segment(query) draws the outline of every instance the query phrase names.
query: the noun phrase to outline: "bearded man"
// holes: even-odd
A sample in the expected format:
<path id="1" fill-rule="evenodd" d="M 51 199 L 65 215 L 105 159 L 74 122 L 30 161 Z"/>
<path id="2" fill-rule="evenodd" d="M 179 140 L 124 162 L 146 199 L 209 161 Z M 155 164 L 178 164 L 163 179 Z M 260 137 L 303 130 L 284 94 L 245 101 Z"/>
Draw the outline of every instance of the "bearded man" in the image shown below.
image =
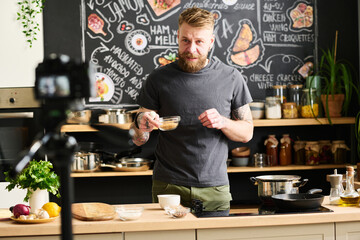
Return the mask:
<path id="1" fill-rule="evenodd" d="M 252 101 L 251 95 L 245 82 L 238 70 L 223 63 L 216 57 L 209 59 L 208 54 L 214 44 L 214 16 L 208 11 L 195 7 L 184 10 L 179 17 L 178 42 L 178 52 L 179 60 L 154 70 L 147 79 L 138 99 L 138 103 L 143 111 L 135 117 L 134 122 L 130 127 L 136 131 L 132 141 L 139 146 L 147 142 L 152 130 L 160 127 L 159 116 L 180 116 L 181 120 L 177 128 L 171 131 L 160 131 L 155 152 L 156 159 L 153 172 L 153 184 L 152 188 L 153 202 L 158 202 L 157 194 L 179 194 L 181 198 L 181 204 L 190 207 L 195 199 L 203 203 L 204 211 L 228 212 L 231 198 L 226 162 L 228 157 L 228 140 L 243 142 L 248 142 L 253 137 L 253 124 L 252 117 L 248 103 Z"/>

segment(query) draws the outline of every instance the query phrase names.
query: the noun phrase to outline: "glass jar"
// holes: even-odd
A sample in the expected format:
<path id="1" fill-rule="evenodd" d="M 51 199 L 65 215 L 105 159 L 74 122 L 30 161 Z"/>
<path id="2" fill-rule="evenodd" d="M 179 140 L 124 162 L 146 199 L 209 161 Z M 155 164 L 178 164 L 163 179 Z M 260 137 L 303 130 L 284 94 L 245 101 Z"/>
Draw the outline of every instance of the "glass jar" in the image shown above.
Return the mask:
<path id="1" fill-rule="evenodd" d="M 317 95 L 316 94 L 316 89 L 311 88 L 309 89 L 304 89 L 302 90 L 301 105 L 301 116 L 305 118 L 310 118 L 317 117 L 319 113 L 319 99 Z"/>
<path id="2" fill-rule="evenodd" d="M 298 111 L 296 103 L 292 102 L 282 103 L 282 117 L 285 119 L 289 119 L 298 118 Z"/>
<path id="3" fill-rule="evenodd" d="M 266 97 L 265 110 L 266 118 L 269 119 L 280 119 L 281 117 L 281 103 L 279 98 L 277 97 Z"/>
<path id="4" fill-rule="evenodd" d="M 278 165 L 278 142 L 275 136 L 276 135 L 268 135 L 268 139 L 265 140 L 264 144 L 266 147 L 266 151 L 267 157 L 269 161 L 269 166 L 274 166 Z"/>
<path id="5" fill-rule="evenodd" d="M 303 85 L 299 84 L 295 84 L 293 85 L 289 85 L 288 90 L 288 102 L 295 102 L 298 110 L 299 116 L 301 112 L 301 98 Z"/>
<path id="6" fill-rule="evenodd" d="M 331 140 L 320 140 L 319 143 L 319 150 L 320 148 L 319 154 L 320 160 L 319 158 L 320 164 L 328 164 L 332 162 L 332 153 L 331 149 L 332 145 L 330 141 Z"/>
<path id="7" fill-rule="evenodd" d="M 307 141 L 305 147 L 305 164 L 308 165 L 318 165 L 319 163 L 319 145 L 317 141 Z"/>
<path id="8" fill-rule="evenodd" d="M 291 139 L 289 135 L 290 134 L 283 134 L 282 138 L 280 139 L 281 147 L 281 148 L 284 147 L 285 153 L 284 153 L 286 158 L 285 165 L 289 165 L 292 164 L 292 146 Z"/>
<path id="9" fill-rule="evenodd" d="M 306 145 L 305 141 L 295 141 L 294 144 L 294 164 L 299 165 L 304 165 L 305 163 L 305 145 Z"/>
<path id="10" fill-rule="evenodd" d="M 281 103 L 285 103 L 287 101 L 286 96 L 286 85 L 275 85 L 273 86 L 274 92 L 274 96 L 275 96 L 279 98 Z"/>
<path id="11" fill-rule="evenodd" d="M 332 149 L 331 149 L 333 154 L 334 164 L 342 164 L 346 163 L 347 153 L 350 149 L 346 145 L 344 140 L 334 140 L 332 143 Z"/>

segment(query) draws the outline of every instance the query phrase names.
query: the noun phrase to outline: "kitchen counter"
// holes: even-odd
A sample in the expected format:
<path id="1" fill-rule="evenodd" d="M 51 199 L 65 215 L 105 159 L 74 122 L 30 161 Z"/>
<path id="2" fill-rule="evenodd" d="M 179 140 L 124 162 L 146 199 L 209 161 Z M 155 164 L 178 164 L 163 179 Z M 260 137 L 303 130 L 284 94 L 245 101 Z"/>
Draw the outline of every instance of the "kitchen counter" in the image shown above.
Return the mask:
<path id="1" fill-rule="evenodd" d="M 246 216 L 232 217 L 197 218 L 191 214 L 179 219 L 174 219 L 169 216 L 160 208 L 158 204 L 137 204 L 145 207 L 142 217 L 134 221 L 122 221 L 118 219 L 107 221 L 81 221 L 73 218 L 73 233 L 76 234 L 110 233 L 156 231 L 207 229 L 239 228 L 256 227 L 279 226 L 295 225 L 314 224 L 349 222 L 360 222 L 360 207 L 345 207 L 328 205 L 328 197 L 326 197 L 323 206 L 333 210 L 335 212 L 325 213 L 289 214 L 279 215 Z M 60 226 L 60 218 L 53 222 L 40 224 L 25 224 L 17 223 L 11 220 L 6 220 L 0 221 L 0 237 L 22 236 L 58 235 L 61 233 Z M 256 208 L 250 208 L 245 211 L 256 211 Z"/>

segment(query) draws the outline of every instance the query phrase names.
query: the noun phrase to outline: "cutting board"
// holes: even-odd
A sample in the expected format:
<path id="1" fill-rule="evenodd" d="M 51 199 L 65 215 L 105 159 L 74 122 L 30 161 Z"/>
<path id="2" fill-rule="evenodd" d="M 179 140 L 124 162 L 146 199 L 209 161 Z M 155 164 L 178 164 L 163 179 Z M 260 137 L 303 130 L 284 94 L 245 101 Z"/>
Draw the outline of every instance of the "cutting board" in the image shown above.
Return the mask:
<path id="1" fill-rule="evenodd" d="M 116 212 L 114 207 L 108 204 L 95 202 L 90 202 L 92 203 L 76 203 L 72 204 L 72 213 L 74 218 L 85 221 L 97 221 L 112 220 L 115 216 Z"/>

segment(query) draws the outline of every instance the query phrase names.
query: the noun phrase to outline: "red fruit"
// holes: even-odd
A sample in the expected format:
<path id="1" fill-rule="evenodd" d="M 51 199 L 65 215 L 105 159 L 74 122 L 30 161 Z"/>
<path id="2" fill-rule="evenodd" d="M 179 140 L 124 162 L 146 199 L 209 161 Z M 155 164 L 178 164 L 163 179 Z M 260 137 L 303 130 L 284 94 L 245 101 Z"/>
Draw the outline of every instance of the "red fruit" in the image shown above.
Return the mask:
<path id="1" fill-rule="evenodd" d="M 21 215 L 29 215 L 30 213 L 30 206 L 29 206 L 22 204 L 18 204 L 14 206 L 13 211 L 14 216 L 17 218 Z"/>

